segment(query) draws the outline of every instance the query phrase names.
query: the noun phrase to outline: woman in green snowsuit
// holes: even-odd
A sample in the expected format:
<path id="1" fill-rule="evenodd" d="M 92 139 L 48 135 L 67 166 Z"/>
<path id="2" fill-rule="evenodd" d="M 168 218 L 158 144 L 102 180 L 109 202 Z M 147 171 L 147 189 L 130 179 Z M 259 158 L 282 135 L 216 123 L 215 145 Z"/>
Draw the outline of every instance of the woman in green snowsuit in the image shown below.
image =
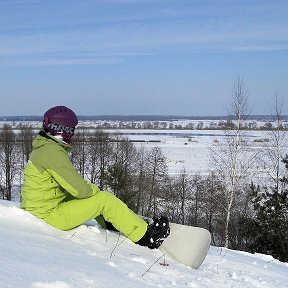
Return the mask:
<path id="1" fill-rule="evenodd" d="M 111 193 L 100 190 L 96 185 L 84 180 L 76 170 L 72 164 L 68 153 L 72 150 L 71 139 L 74 133 L 74 129 L 78 122 L 76 115 L 72 110 L 64 106 L 57 106 L 50 109 L 45 113 L 43 123 L 43 130 L 40 131 L 32 143 L 33 149 L 24 171 L 24 184 L 21 193 L 21 208 L 25 209 L 54 227 L 63 230 L 69 230 L 97 217 L 103 217 L 106 222 L 111 223 L 115 229 L 121 232 L 133 242 L 152 248 L 157 248 L 169 234 L 168 222 L 167 218 L 163 217 L 159 218 L 161 224 L 165 222 L 161 228 L 154 229 L 160 225 L 154 223 L 147 228 L 147 223 L 132 211 L 120 200 Z"/>

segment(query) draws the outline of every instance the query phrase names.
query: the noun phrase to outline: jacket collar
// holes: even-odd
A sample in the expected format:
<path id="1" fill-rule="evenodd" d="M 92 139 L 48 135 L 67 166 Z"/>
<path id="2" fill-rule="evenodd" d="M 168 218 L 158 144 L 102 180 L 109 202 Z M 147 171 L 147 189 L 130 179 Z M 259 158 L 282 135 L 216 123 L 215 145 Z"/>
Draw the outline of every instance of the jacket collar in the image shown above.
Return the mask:
<path id="1" fill-rule="evenodd" d="M 40 131 L 39 131 L 38 135 L 46 139 L 51 140 L 63 147 L 67 152 L 71 152 L 73 150 L 73 146 L 66 143 L 57 138 L 58 137 L 53 137 L 51 134 L 47 133 L 43 130 L 42 130 Z"/>

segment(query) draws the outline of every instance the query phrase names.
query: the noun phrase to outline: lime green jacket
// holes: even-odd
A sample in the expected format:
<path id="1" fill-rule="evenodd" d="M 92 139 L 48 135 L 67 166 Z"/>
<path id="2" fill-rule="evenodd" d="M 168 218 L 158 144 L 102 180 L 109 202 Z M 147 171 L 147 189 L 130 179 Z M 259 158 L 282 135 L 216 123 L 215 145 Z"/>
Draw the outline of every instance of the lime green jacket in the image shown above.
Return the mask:
<path id="1" fill-rule="evenodd" d="M 69 157 L 68 153 L 72 150 L 71 146 L 67 145 L 56 138 L 41 132 L 36 137 L 32 143 L 33 149 L 28 162 L 25 167 L 24 174 L 24 184 L 21 193 L 21 208 L 29 211 L 37 217 L 42 219 L 48 216 L 51 211 L 62 202 L 70 200 L 74 198 L 88 198 L 96 194 L 100 190 L 97 186 L 83 179 L 73 166 Z"/>

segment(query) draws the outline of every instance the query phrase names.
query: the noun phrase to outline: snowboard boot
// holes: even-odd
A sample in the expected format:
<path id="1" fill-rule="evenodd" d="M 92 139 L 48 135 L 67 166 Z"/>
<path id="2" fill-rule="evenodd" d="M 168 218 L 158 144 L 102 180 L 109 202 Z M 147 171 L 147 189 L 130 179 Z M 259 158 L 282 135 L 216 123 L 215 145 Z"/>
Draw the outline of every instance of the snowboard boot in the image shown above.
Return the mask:
<path id="1" fill-rule="evenodd" d="M 147 230 L 143 237 L 137 242 L 135 243 L 142 246 L 146 246 L 151 249 L 155 249 L 158 248 L 169 235 L 170 233 L 169 222 L 167 217 L 163 216 L 159 217 L 161 218 L 157 218 L 153 217 L 153 223 L 149 225 L 148 224 Z"/>

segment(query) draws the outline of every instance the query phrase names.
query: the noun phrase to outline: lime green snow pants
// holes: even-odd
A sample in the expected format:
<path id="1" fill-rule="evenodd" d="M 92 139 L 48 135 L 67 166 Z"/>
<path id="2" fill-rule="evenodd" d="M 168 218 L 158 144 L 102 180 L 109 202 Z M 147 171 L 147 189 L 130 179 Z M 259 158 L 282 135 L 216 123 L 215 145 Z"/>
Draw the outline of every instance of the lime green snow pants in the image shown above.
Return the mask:
<path id="1" fill-rule="evenodd" d="M 53 209 L 47 217 L 43 219 L 52 226 L 61 230 L 69 230 L 101 215 L 103 216 L 105 220 L 113 224 L 114 227 L 132 241 L 135 242 L 139 241 L 143 236 L 147 229 L 147 223 L 130 209 L 119 199 L 111 193 L 103 191 L 100 191 L 90 198 L 80 199 L 75 199 L 62 203 Z"/>

